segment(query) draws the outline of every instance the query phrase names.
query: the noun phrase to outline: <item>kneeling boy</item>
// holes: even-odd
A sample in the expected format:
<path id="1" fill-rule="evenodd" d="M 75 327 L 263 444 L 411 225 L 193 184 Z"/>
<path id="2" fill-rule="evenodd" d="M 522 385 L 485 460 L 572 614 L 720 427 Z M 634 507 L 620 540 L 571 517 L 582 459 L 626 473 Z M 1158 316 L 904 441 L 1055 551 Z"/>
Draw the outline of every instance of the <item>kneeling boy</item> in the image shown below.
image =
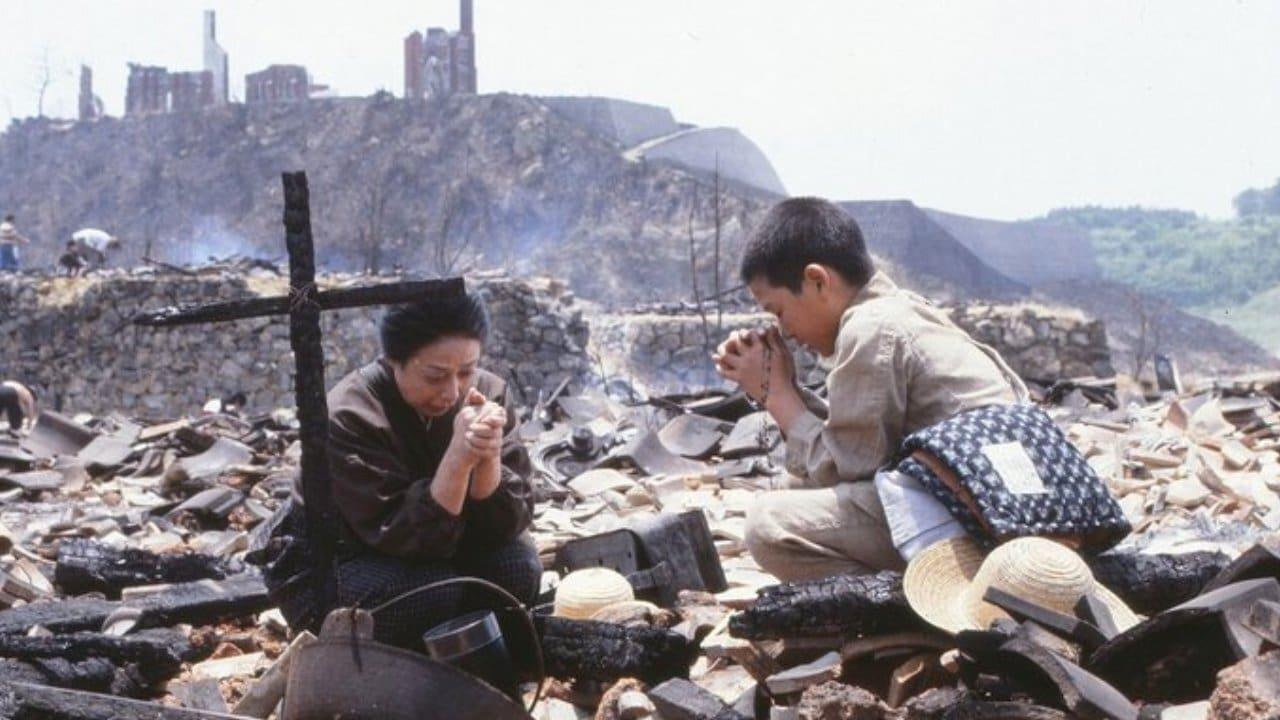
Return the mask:
<path id="1" fill-rule="evenodd" d="M 762 308 L 776 318 L 778 327 L 765 331 L 737 331 L 719 347 L 715 359 L 721 375 L 735 382 L 766 408 L 785 436 L 789 489 L 766 492 L 747 515 L 746 544 L 760 566 L 785 581 L 852 572 L 865 573 L 904 567 L 903 557 L 931 542 L 961 531 L 921 487 L 902 487 L 905 477 L 879 471 L 890 462 L 906 435 L 975 407 L 1024 400 L 1027 388 L 995 350 L 972 339 L 941 311 L 876 270 L 857 223 L 837 206 L 817 198 L 793 198 L 774 206 L 750 237 L 741 265 L 740 276 Z M 793 361 L 782 340 L 784 334 L 830 360 L 826 402 L 797 386 Z M 888 519 L 880 492 L 889 492 Z"/>

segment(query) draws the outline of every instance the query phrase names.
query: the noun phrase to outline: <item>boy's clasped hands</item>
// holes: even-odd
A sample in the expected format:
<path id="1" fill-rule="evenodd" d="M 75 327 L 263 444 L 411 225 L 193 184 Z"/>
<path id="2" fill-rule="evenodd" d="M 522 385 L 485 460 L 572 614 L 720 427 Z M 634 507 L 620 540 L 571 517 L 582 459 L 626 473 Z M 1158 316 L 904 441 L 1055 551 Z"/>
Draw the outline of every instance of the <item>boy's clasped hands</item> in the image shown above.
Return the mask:
<path id="1" fill-rule="evenodd" d="M 775 405 L 774 401 L 789 396 L 798 397 L 795 378 L 795 360 L 779 329 L 775 325 L 764 329 L 745 329 L 733 331 L 711 356 L 721 377 L 737 383 L 748 396 L 763 406 L 769 407 Z"/>

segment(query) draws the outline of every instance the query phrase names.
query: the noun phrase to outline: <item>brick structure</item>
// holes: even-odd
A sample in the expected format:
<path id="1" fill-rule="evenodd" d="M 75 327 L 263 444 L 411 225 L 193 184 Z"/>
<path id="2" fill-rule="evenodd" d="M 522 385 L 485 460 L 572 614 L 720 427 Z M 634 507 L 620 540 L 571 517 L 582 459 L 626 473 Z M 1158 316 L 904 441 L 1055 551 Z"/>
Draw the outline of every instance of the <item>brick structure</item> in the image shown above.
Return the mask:
<path id="1" fill-rule="evenodd" d="M 306 68 L 299 65 L 271 65 L 266 69 L 246 75 L 246 104 L 253 104 L 297 101 L 309 99 L 312 87 Z"/>
<path id="2" fill-rule="evenodd" d="M 129 76 L 127 85 L 125 114 L 129 116 L 158 113 L 195 111 L 209 106 L 227 103 L 229 99 L 227 77 L 228 55 L 217 43 L 214 11 L 206 11 L 204 15 L 203 48 L 204 70 L 184 72 L 170 72 L 164 67 L 129 63 Z M 89 83 L 91 97 L 91 79 L 85 80 L 86 69 L 82 73 L 81 108 L 82 118 L 84 112 L 85 82 Z"/>
<path id="3" fill-rule="evenodd" d="M 133 115 L 168 112 L 169 75 L 166 68 L 158 66 L 146 66 L 130 62 L 126 96 L 126 115 Z"/>
<path id="4" fill-rule="evenodd" d="M 200 109 L 215 104 L 215 87 L 213 73 L 205 71 L 178 72 L 169 74 L 169 110 L 173 112 L 188 112 Z"/>
<path id="5" fill-rule="evenodd" d="M 475 57 L 475 38 L 472 0 L 460 0 L 461 29 L 454 33 L 439 27 L 428 28 L 426 34 L 415 31 L 404 39 L 405 97 L 411 99 L 449 96 L 456 93 L 473 94 L 477 93 L 477 73 Z"/>
<path id="6" fill-rule="evenodd" d="M 103 115 L 103 108 L 101 100 L 94 95 L 93 90 L 92 70 L 87 66 L 82 65 L 80 71 L 80 81 L 78 103 L 78 117 L 80 121 L 93 120 Z"/>

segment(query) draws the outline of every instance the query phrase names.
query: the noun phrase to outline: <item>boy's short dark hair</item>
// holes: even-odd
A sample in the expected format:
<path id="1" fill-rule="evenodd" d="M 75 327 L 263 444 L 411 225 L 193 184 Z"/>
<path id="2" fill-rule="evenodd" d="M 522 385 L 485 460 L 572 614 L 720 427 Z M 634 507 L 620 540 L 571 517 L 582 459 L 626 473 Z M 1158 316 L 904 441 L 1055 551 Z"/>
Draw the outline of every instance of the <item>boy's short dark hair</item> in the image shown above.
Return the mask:
<path id="1" fill-rule="evenodd" d="M 15 216 L 12 214 L 6 214 L 4 220 L 11 223 L 15 221 Z"/>
<path id="2" fill-rule="evenodd" d="M 394 305 L 387 310 L 380 323 L 380 335 L 383 354 L 386 358 L 401 363 L 405 362 L 423 347 L 445 337 L 466 337 L 486 342 L 489 330 L 489 317 L 484 302 L 472 292 L 461 296 L 429 299 L 417 302 Z"/>
<path id="3" fill-rule="evenodd" d="M 804 268 L 810 264 L 820 264 L 831 268 L 852 284 L 862 287 L 869 281 L 875 270 L 873 261 L 866 247 L 861 230 L 854 219 L 839 207 L 824 199 L 811 197 L 799 197 L 785 200 L 775 205 L 766 215 L 749 237 L 740 268 L 740 277 L 745 284 L 763 276 L 772 285 L 799 292 L 802 286 Z"/>

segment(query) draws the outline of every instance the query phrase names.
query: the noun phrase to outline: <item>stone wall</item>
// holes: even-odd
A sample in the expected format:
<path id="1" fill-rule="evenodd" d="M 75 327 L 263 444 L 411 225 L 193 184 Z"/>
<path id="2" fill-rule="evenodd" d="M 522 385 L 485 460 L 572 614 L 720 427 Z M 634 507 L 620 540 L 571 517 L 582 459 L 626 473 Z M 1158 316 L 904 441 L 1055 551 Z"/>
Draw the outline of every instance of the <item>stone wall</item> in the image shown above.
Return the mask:
<path id="1" fill-rule="evenodd" d="M 1114 375 L 1106 329 L 1103 321 L 1090 318 L 1075 310 L 1049 308 L 1032 304 L 996 305 L 974 303 L 953 307 L 951 314 L 953 320 L 977 339 L 998 349 L 1013 369 L 1025 378 L 1041 380 L 1089 376 L 1108 377 Z"/>
<path id="2" fill-rule="evenodd" d="M 244 393 L 252 410 L 293 405 L 293 359 L 285 320 L 262 318 L 208 326 L 167 329 L 137 328 L 128 322 L 135 313 L 178 303 L 204 303 L 286 292 L 286 280 L 260 270 L 249 274 L 212 272 L 193 277 L 172 274 L 118 273 L 79 279 L 0 276 L 0 375 L 32 384 L 48 406 L 97 413 L 116 411 L 156 419 L 196 412 L 208 399 Z M 730 330 L 767 324 L 769 316 L 738 311 L 724 313 L 719 330 L 714 310 L 708 313 L 705 328 L 701 316 L 687 308 L 613 314 L 590 313 L 560 282 L 552 280 L 516 280 L 501 276 L 469 278 L 469 286 L 487 296 L 493 327 L 485 366 L 514 381 L 527 404 L 565 378 L 589 382 L 599 377 L 626 381 L 639 390 L 654 393 L 723 385 L 708 356 Z M 969 304 L 952 308 L 953 318 L 976 337 L 997 347 L 1019 373 L 1037 379 L 1112 374 L 1104 325 L 1078 313 L 1028 305 Z M 322 322 L 329 383 L 378 356 L 377 308 L 323 313 Z M 797 359 L 804 379 L 821 378 L 816 359 L 803 353 Z M 357 276 L 322 277 L 322 288 L 368 281 Z"/>
<path id="3" fill-rule="evenodd" d="M 264 410 L 293 404 L 293 360 L 285 319 L 259 318 L 209 326 L 168 329 L 137 328 L 127 321 L 135 312 L 177 303 L 203 303 L 285 292 L 286 280 L 270 275 L 211 274 L 199 276 L 119 274 L 78 279 L 5 276 L 0 281 L 0 375 L 33 385 L 47 406 L 97 413 L 116 411 L 151 418 L 172 417 L 197 411 L 207 400 L 244 392 L 250 409 Z M 493 320 L 493 334 L 487 348 L 486 367 L 514 380 L 531 403 L 540 388 L 552 386 L 566 376 L 581 377 L 590 369 L 585 351 L 589 331 L 575 300 L 559 283 L 490 277 L 471 280 L 468 286 L 486 295 Z M 322 319 L 329 383 L 378 356 L 377 309 L 325 312 Z M 327 277 L 320 280 L 322 288 L 355 282 L 353 277 Z"/>
<path id="4" fill-rule="evenodd" d="M 723 331 L 717 331 L 715 312 L 708 313 L 709 331 L 705 331 L 700 314 L 648 312 L 640 314 L 615 314 L 592 317 L 591 347 L 608 377 L 629 381 L 633 386 L 655 392 L 672 392 L 685 388 L 722 385 L 707 355 L 733 329 L 769 324 L 769 315 L 737 313 L 723 315 Z M 1029 305 L 966 304 L 949 308 L 955 322 L 982 342 L 993 345 L 1019 374 L 1026 378 L 1043 380 L 1094 375 L 1109 376 L 1113 374 L 1104 324 L 1076 312 Z M 797 359 L 803 379 L 820 378 L 822 371 L 815 357 L 803 354 Z"/>

